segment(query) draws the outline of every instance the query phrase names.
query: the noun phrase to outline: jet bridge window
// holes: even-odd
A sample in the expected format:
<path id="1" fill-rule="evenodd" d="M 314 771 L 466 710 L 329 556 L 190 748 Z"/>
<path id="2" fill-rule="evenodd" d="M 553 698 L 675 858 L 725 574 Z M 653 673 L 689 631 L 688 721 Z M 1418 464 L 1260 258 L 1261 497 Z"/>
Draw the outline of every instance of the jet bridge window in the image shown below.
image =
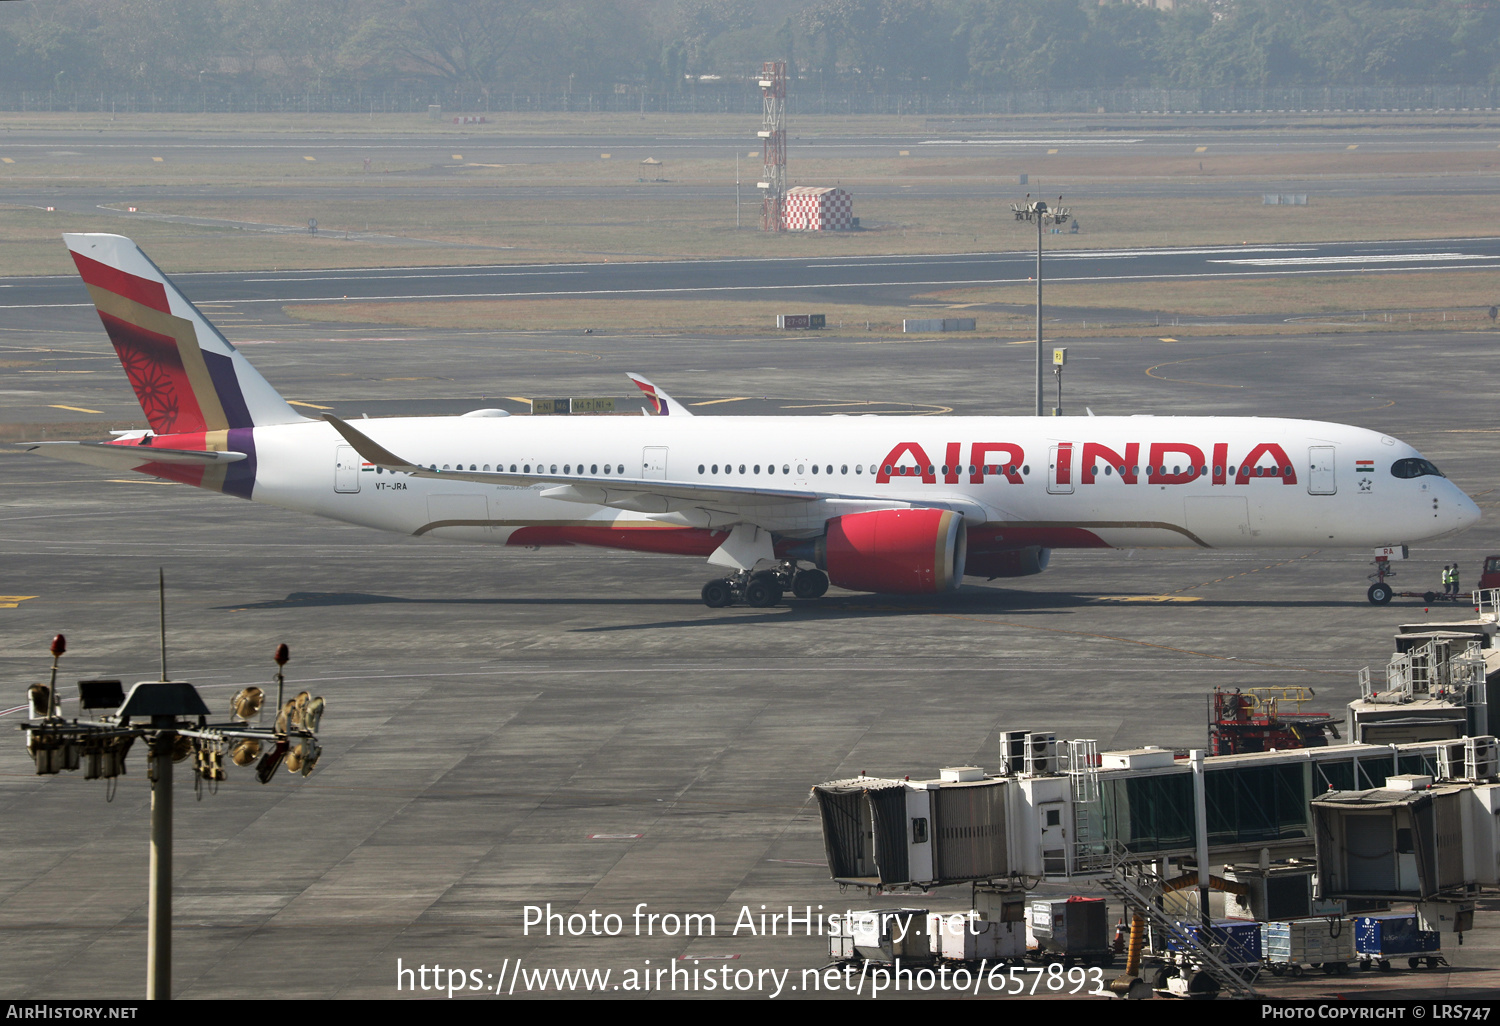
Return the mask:
<path id="1" fill-rule="evenodd" d="M 1402 479 L 1410 479 L 1425 476 L 1445 476 L 1434 464 L 1427 460 L 1419 458 L 1407 458 L 1395 462 L 1390 469 L 1393 476 Z"/>

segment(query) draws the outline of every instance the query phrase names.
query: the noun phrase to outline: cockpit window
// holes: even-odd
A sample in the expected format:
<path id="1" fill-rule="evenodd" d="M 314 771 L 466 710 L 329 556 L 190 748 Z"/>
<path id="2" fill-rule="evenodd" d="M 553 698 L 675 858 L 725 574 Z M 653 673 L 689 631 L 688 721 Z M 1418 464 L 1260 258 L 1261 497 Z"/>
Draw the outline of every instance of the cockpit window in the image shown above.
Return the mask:
<path id="1" fill-rule="evenodd" d="M 1409 458 L 1396 461 L 1390 469 L 1394 477 L 1405 479 L 1415 478 L 1425 476 L 1444 476 L 1438 468 L 1428 460 L 1419 458 Z"/>

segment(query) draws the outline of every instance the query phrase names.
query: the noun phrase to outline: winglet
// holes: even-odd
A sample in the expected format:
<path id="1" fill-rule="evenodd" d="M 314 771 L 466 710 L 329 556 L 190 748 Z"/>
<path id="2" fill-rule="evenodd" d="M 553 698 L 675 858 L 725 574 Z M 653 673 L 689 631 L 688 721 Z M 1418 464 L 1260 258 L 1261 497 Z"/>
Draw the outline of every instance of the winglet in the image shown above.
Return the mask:
<path id="1" fill-rule="evenodd" d="M 655 414 L 661 416 L 671 415 L 686 416 L 694 416 L 690 411 L 648 380 L 635 373 L 626 374 L 646 396 L 652 404 Z"/>

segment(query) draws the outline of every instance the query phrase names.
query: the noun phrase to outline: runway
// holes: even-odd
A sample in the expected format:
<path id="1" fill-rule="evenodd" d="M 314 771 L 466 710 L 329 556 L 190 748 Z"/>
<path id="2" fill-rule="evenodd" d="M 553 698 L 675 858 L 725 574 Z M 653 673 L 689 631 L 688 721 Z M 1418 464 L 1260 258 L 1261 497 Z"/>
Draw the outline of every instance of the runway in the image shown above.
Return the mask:
<path id="1" fill-rule="evenodd" d="M 1035 252 L 1016 251 L 1000 253 L 780 259 L 395 268 L 200 274 L 167 269 L 195 303 L 282 304 L 302 302 L 387 301 L 523 297 L 600 298 L 774 297 L 801 300 L 820 298 L 845 302 L 890 300 L 937 288 L 1013 284 L 1035 281 Z M 1105 251 L 1059 251 L 1043 255 L 1047 281 L 1065 282 L 1198 281 L 1217 278 L 1277 277 L 1405 271 L 1442 272 L 1500 267 L 1500 238 Z M 0 278 L 0 310 L 27 311 L 91 307 L 86 292 L 76 275 Z"/>

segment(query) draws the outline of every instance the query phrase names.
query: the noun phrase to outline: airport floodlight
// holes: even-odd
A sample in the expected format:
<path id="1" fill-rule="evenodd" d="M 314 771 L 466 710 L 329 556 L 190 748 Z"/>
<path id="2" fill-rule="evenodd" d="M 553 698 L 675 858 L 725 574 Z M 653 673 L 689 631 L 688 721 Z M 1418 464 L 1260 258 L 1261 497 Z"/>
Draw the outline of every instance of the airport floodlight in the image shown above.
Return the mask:
<path id="1" fill-rule="evenodd" d="M 50 685 L 34 684 L 27 690 L 30 719 L 19 725 L 39 776 L 83 768 L 85 779 L 104 779 L 111 799 L 118 779 L 126 773 L 126 756 L 137 739 L 147 747 L 147 777 L 151 787 L 150 870 L 147 947 L 147 1000 L 165 1000 L 170 998 L 172 873 L 172 766 L 191 759 L 196 789 L 200 797 L 206 780 L 212 790 L 226 778 L 225 759 L 239 768 L 256 764 L 256 776 L 266 784 L 284 760 L 290 773 L 311 775 L 323 752 L 316 736 L 327 703 L 305 691 L 280 704 L 289 649 L 282 643 L 275 652 L 279 715 L 273 728 L 256 725 L 266 692 L 257 687 L 242 688 L 231 701 L 232 720 L 210 723 L 210 710 L 192 683 L 165 680 L 165 644 L 162 652 L 163 680 L 137 683 L 125 695 L 119 680 L 79 680 L 78 717 L 64 718 L 56 684 L 58 661 L 67 649 L 61 634 L 53 638 Z"/>
<path id="2" fill-rule="evenodd" d="M 1049 225 L 1058 226 L 1067 222 L 1071 215 L 1069 209 L 1062 206 L 1062 196 L 1058 197 L 1057 205 L 1051 206 L 1041 199 L 1033 201 L 1028 193 L 1024 204 L 1012 204 L 1011 208 L 1016 220 L 1035 224 L 1037 229 L 1036 282 L 1035 390 L 1035 416 L 1044 416 L 1043 381 L 1043 307 L 1042 240 L 1045 227 Z"/>
<path id="3" fill-rule="evenodd" d="M 243 689 L 235 694 L 230 703 L 231 713 L 238 720 L 247 721 L 258 718 L 264 703 L 264 691 L 258 687 L 251 686 Z"/>

